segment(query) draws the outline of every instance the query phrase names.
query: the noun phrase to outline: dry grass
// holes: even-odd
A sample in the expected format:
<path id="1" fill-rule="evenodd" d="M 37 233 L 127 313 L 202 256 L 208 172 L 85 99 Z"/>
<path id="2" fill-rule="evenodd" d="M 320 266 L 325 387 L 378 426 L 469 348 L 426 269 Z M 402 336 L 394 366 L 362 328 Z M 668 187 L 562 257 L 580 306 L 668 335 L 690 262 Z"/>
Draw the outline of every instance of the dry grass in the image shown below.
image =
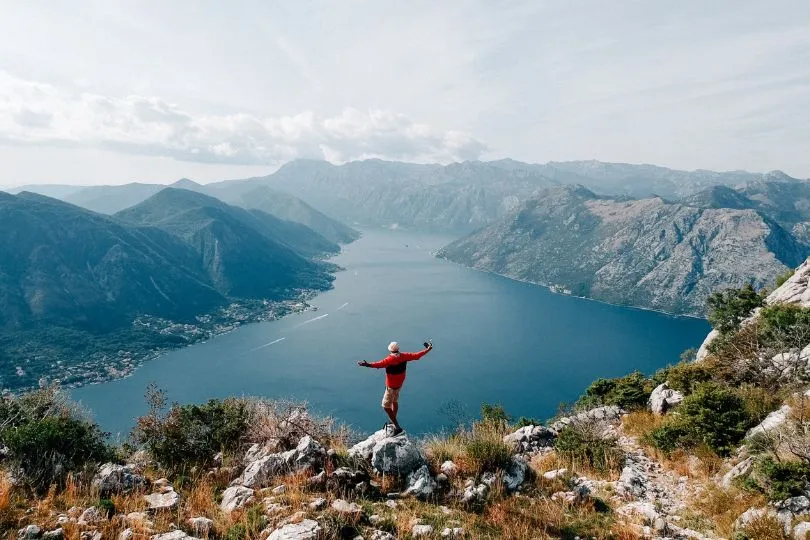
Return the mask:
<path id="1" fill-rule="evenodd" d="M 734 487 L 727 490 L 722 489 L 716 486 L 709 486 L 698 501 L 693 501 L 692 507 L 700 510 L 714 525 L 716 533 L 722 536 L 731 537 L 733 533 L 733 525 L 735 520 L 744 512 L 750 508 L 766 506 L 767 501 L 762 495 L 738 489 Z"/>
<path id="2" fill-rule="evenodd" d="M 622 430 L 629 435 L 642 439 L 655 429 L 659 427 L 663 424 L 664 418 L 649 411 L 639 411 L 631 412 L 624 416 L 622 420 Z"/>
<path id="3" fill-rule="evenodd" d="M 505 465 L 512 455 L 512 449 L 503 442 L 504 435 L 509 432 L 508 427 L 504 423 L 491 421 L 475 422 L 470 430 L 463 430 L 446 437 L 434 436 L 422 442 L 428 458 L 436 470 L 445 460 L 451 460 L 458 466 L 460 475 L 476 476 L 486 470 L 495 470 Z"/>
<path id="4" fill-rule="evenodd" d="M 753 520 L 744 528 L 744 532 L 749 539 L 756 540 L 783 540 L 786 538 L 782 526 L 776 518 L 772 516 L 763 516 Z"/>

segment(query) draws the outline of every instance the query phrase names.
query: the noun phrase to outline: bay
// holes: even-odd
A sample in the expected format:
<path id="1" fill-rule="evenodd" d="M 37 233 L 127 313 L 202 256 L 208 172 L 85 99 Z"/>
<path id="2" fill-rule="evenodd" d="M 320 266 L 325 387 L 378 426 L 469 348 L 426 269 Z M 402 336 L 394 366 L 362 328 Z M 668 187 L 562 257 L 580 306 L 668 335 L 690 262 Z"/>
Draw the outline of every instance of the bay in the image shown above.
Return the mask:
<path id="1" fill-rule="evenodd" d="M 170 353 L 148 363 L 125 379 L 75 389 L 71 392 L 116 439 L 125 437 L 137 417 L 148 411 L 143 392 L 152 381 L 167 392 L 168 400 L 182 403 L 203 402 L 211 398 L 246 395 L 306 401 L 316 413 L 330 415 L 362 432 L 380 428 L 387 419 L 380 406 L 384 385 L 384 371 L 357 367 L 356 361 L 383 359 L 389 341 L 398 340 L 404 350 L 418 350 L 425 339 L 433 339 L 435 350 L 409 367 L 400 400 L 400 422 L 410 433 L 421 434 L 451 428 L 460 416 L 475 417 L 482 402 L 502 404 L 510 414 L 546 419 L 554 415 L 561 402 L 572 402 L 595 378 L 618 376 L 637 369 L 648 374 L 663 366 L 677 362 L 682 351 L 699 345 L 710 328 L 706 321 L 617 306 L 556 294 L 542 287 L 468 269 L 433 257 L 433 252 L 454 239 L 447 236 L 385 230 L 363 230 L 363 238 L 347 246 L 333 261 L 347 269 L 337 274 L 334 288 L 312 300 L 318 310 L 293 315 L 277 321 L 247 325 L 226 335 Z"/>

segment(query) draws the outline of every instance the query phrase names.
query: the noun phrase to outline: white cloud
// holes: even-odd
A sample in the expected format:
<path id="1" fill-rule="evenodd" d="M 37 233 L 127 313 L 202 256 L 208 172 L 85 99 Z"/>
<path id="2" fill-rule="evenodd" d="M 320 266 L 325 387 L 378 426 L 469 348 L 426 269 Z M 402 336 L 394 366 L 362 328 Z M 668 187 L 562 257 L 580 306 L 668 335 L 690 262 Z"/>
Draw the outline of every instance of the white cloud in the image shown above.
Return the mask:
<path id="1" fill-rule="evenodd" d="M 375 157 L 412 161 L 432 161 L 445 162 L 477 158 L 487 149 L 483 143 L 462 132 L 441 130 L 415 121 L 403 114 L 378 109 L 360 110 L 348 107 L 335 116 L 321 117 L 310 111 L 290 116 L 264 117 L 244 113 L 194 115 L 160 98 L 135 95 L 112 97 L 22 79 L 0 71 L 0 136 L 8 143 L 104 148 L 136 154 L 170 157 L 185 161 L 253 165 L 270 165 L 300 157 L 321 158 L 336 162 Z"/>

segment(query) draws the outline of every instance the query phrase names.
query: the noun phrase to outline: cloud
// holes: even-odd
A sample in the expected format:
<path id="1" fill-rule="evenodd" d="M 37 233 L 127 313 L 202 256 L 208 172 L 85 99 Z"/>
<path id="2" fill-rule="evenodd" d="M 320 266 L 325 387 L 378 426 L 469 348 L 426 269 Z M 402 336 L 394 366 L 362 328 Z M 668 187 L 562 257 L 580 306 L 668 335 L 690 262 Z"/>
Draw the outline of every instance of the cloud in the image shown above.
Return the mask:
<path id="1" fill-rule="evenodd" d="M 346 108 L 336 116 L 322 117 L 309 110 L 290 116 L 263 117 L 245 113 L 194 115 L 161 98 L 136 95 L 112 97 L 25 80 L 0 71 L 0 140 L 16 144 L 99 148 L 141 155 L 162 156 L 191 162 L 255 165 L 269 165 L 301 157 L 320 158 L 338 162 L 375 157 L 408 161 L 446 162 L 479 158 L 488 147 L 464 132 L 443 130 L 416 121 L 403 114 L 374 108 L 366 110 Z"/>

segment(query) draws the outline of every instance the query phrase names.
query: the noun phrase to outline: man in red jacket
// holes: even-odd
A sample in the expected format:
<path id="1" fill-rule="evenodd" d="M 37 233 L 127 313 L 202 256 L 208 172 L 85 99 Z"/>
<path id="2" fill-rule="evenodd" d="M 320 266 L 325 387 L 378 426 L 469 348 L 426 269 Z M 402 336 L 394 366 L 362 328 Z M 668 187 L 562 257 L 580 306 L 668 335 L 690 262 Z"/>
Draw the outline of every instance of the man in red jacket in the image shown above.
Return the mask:
<path id="1" fill-rule="evenodd" d="M 398 397 L 406 376 L 406 368 L 409 361 L 418 360 L 433 349 L 432 343 L 425 343 L 425 350 L 413 353 L 399 351 L 399 346 L 397 342 L 391 342 L 388 347 L 389 355 L 382 360 L 372 363 L 361 361 L 357 364 L 366 367 L 386 369 L 386 388 L 382 402 L 382 406 L 394 425 L 394 436 L 403 432 L 397 420 L 398 406 Z"/>

